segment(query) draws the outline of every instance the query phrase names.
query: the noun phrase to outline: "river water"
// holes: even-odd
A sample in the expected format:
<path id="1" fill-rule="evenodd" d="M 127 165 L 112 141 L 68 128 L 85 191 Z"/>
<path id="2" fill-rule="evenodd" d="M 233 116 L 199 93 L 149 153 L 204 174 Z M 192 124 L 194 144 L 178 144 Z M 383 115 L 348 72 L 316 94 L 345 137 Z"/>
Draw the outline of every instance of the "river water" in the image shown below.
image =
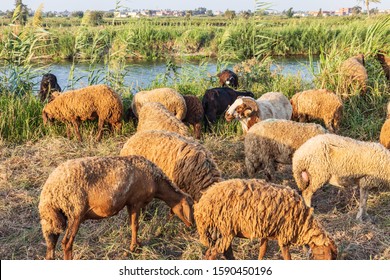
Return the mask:
<path id="1" fill-rule="evenodd" d="M 90 79 L 95 79 L 93 84 L 102 83 L 106 82 L 108 68 L 104 64 L 96 65 L 92 67 L 88 64 L 76 64 L 73 73 L 73 77 L 68 74 L 71 72 L 72 63 L 61 63 L 59 64 L 53 64 L 47 67 L 45 71 L 50 72 L 56 75 L 60 86 L 64 91 L 68 87 L 79 88 L 88 85 Z M 122 72 L 123 82 L 124 86 L 129 87 L 133 93 L 137 92 L 140 88 L 147 88 L 154 82 L 163 77 L 165 73 L 170 73 L 173 78 L 173 71 L 167 71 L 167 63 L 162 61 L 156 62 L 137 62 L 129 63 Z M 313 80 L 313 76 L 308 58 L 291 58 L 287 59 L 283 58 L 281 59 L 276 59 L 271 66 L 271 71 L 276 71 L 284 75 L 299 75 L 304 80 L 309 82 Z M 204 63 L 188 61 L 184 63 L 174 63 L 177 68 L 178 77 L 186 77 L 190 76 L 196 79 L 196 77 L 203 77 L 217 74 L 218 70 L 222 70 L 226 68 L 232 69 L 234 64 L 228 64 L 218 65 L 216 61 L 209 61 Z M 40 77 L 37 77 L 34 81 L 36 85 L 34 90 L 38 90 L 39 87 Z M 315 74 L 317 71 L 318 61 L 314 60 L 312 64 Z"/>

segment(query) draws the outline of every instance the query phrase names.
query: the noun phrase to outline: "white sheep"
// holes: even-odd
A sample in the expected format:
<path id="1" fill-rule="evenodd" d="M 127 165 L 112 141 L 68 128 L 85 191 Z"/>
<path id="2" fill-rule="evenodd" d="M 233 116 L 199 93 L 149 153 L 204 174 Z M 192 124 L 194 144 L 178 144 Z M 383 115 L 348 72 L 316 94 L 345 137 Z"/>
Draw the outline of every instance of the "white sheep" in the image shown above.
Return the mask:
<path id="1" fill-rule="evenodd" d="M 268 180 L 272 180 L 275 169 L 276 163 L 291 164 L 293 152 L 297 149 L 305 142 L 312 137 L 317 135 L 326 133 L 326 130 L 320 125 L 312 123 L 300 123 L 288 120 L 276 119 L 267 119 L 252 126 L 245 137 L 244 146 L 245 144 L 245 163 L 249 177 L 253 177 L 259 168 L 263 168 Z"/>
<path id="2" fill-rule="evenodd" d="M 250 97 L 238 97 L 234 103 L 229 107 L 225 114 L 225 118 L 228 122 L 234 119 L 238 119 L 242 126 L 244 133 L 245 133 L 256 123 L 263 120 L 271 118 L 278 119 L 291 119 L 292 111 L 292 107 L 289 101 L 285 95 L 279 92 L 270 92 L 266 93 L 256 100 Z"/>
<path id="3" fill-rule="evenodd" d="M 180 120 L 182 120 L 185 118 L 187 110 L 185 101 L 182 95 L 173 89 L 169 88 L 159 88 L 148 91 L 141 91 L 135 94 L 132 101 L 131 107 L 134 114 L 137 118 L 140 109 L 145 103 L 150 102 L 156 102 L 160 103 L 165 106 L 168 110 Z"/>
<path id="4" fill-rule="evenodd" d="M 366 209 L 367 207 L 368 189 L 376 187 L 390 187 L 390 151 L 378 143 L 359 141 L 351 138 L 330 134 L 322 134 L 314 137 L 310 139 L 297 149 L 293 156 L 293 174 L 298 187 L 301 191 L 306 204 L 310 207 L 312 195 L 320 188 L 327 183 L 337 186 L 346 187 L 356 184 L 360 186 L 360 200 L 359 209 L 356 218 L 361 221 L 367 214 Z"/>
<path id="5" fill-rule="evenodd" d="M 191 137 L 188 127 L 181 121 L 177 118 L 160 103 L 152 102 L 148 102 L 143 105 L 140 109 L 139 114 L 139 118 L 137 128 L 137 132 L 148 130 L 163 130 L 168 131 L 175 132 L 183 136 Z"/>
<path id="6" fill-rule="evenodd" d="M 228 259 L 234 259 L 231 243 L 235 236 L 249 239 L 260 238 L 259 260 L 264 257 L 269 239 L 276 239 L 281 250 L 284 259 L 290 259 L 289 246 L 308 244 L 312 251 L 312 258 L 317 259 L 337 259 L 337 249 L 334 242 L 313 216 L 313 209 L 306 206 L 301 196 L 294 190 L 288 187 L 267 183 L 262 180 L 251 179 L 247 180 L 241 179 L 231 179 L 215 184 L 205 191 L 198 203 L 194 204 L 194 215 L 201 243 L 209 248 L 206 253 L 206 259 L 216 259 L 218 254 L 223 254 Z"/>
<path id="7" fill-rule="evenodd" d="M 40 198 L 39 209 L 43 234 L 47 244 L 46 259 L 55 259 L 55 247 L 61 232 L 66 231 L 62 241 L 62 245 L 64 252 L 64 259 L 72 259 L 72 247 L 74 239 L 82 222 L 88 219 L 101 219 L 115 215 L 126 206 L 131 224 L 132 234 L 130 249 L 132 252 L 140 244 L 137 238 L 139 211 L 155 198 L 162 199 L 187 226 L 193 225 L 192 199 L 176 187 L 156 165 L 140 156 L 118 157 L 93 157 L 69 160 L 59 166 L 51 173 L 43 187 Z"/>

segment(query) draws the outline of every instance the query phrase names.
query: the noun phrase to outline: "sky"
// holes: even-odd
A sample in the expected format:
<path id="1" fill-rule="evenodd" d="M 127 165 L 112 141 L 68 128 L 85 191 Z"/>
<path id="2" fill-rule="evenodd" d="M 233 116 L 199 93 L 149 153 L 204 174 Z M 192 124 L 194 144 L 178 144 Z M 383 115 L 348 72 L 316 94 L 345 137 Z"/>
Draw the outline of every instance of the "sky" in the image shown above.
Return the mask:
<path id="1" fill-rule="evenodd" d="M 195 9 L 199 7 L 204 7 L 207 9 L 224 11 L 228 9 L 237 11 L 244 10 L 254 10 L 255 4 L 255 0 L 177 0 L 144 0 L 140 1 L 132 0 L 121 0 L 121 5 L 133 9 L 156 9 L 189 10 Z M 44 4 L 44 11 L 56 11 L 101 10 L 106 11 L 115 8 L 116 0 L 27 0 L 23 0 L 23 3 L 33 10 L 36 10 L 38 6 L 42 3 Z M 263 1 L 272 4 L 271 9 L 278 11 L 288 10 L 291 6 L 295 11 L 301 10 L 306 11 L 315 11 L 321 8 L 323 11 L 330 10 L 336 10 L 343 7 L 352 7 L 358 4 L 361 6 L 363 1 L 353 0 L 276 0 L 274 1 Z M 0 11 L 12 10 L 14 7 L 15 0 L 0 0 Z M 390 9 L 390 0 L 382 0 L 381 3 L 372 3 L 369 8 Z"/>

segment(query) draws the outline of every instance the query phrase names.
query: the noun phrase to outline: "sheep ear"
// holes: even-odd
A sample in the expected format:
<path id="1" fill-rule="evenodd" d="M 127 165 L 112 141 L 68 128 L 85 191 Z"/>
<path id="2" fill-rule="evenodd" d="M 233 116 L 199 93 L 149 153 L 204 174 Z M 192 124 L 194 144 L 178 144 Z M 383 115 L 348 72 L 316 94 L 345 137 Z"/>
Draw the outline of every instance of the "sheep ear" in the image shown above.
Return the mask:
<path id="1" fill-rule="evenodd" d="M 192 224 L 193 224 L 194 220 L 193 213 L 192 203 L 189 203 L 187 199 L 184 199 L 182 202 L 182 208 L 185 219 Z"/>
<path id="2" fill-rule="evenodd" d="M 246 117 L 251 117 L 253 114 L 253 110 L 252 112 L 251 108 L 247 108 L 246 110 L 245 108 L 244 115 Z"/>

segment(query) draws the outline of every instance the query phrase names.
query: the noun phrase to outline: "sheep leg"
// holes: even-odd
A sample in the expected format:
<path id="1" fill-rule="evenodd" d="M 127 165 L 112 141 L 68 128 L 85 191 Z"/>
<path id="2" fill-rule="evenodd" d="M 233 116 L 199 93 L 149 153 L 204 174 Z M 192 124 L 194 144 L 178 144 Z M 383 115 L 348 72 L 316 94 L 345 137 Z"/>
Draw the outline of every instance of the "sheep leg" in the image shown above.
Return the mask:
<path id="1" fill-rule="evenodd" d="M 205 255 L 205 259 L 210 260 L 216 260 L 218 254 L 217 249 L 213 248 L 209 248 L 206 252 Z"/>
<path id="2" fill-rule="evenodd" d="M 45 234 L 45 238 L 47 245 L 46 255 L 45 259 L 47 260 L 51 260 L 55 259 L 55 249 L 59 236 L 59 234 L 48 233 L 50 234 Z"/>
<path id="3" fill-rule="evenodd" d="M 233 251 L 231 246 L 231 244 L 223 254 L 226 259 L 229 260 L 233 260 L 235 259 L 233 253 Z"/>
<path id="4" fill-rule="evenodd" d="M 258 260 L 262 260 L 263 259 L 265 255 L 267 250 L 268 240 L 268 239 L 263 238 L 261 239 L 260 240 L 260 248 L 258 258 Z"/>
<path id="5" fill-rule="evenodd" d="M 359 210 L 357 214 L 356 219 L 361 222 L 362 222 L 364 217 L 367 217 L 367 211 L 366 213 L 367 208 L 368 190 L 366 187 L 362 186 L 361 188 L 360 186 L 360 197 L 359 206 Z"/>
<path id="6" fill-rule="evenodd" d="M 79 131 L 79 124 L 80 124 L 78 120 L 72 120 L 73 128 L 74 126 L 75 133 L 77 137 L 79 142 L 82 142 L 82 138 Z"/>
<path id="7" fill-rule="evenodd" d="M 71 139 L 71 128 L 69 123 L 66 123 L 66 128 L 67 138 L 70 139 Z"/>
<path id="8" fill-rule="evenodd" d="M 133 207 L 127 206 L 127 208 L 129 215 L 131 226 L 132 231 L 131 236 L 130 252 L 134 252 L 136 248 L 141 246 L 141 244 L 138 240 L 137 238 L 137 234 L 139 226 L 139 220 L 138 222 L 140 210 Z"/>
<path id="9" fill-rule="evenodd" d="M 80 218 L 75 220 L 71 221 L 68 222 L 68 227 L 65 233 L 64 237 L 62 241 L 62 245 L 64 253 L 64 260 L 71 260 L 72 258 L 72 250 L 74 239 L 78 231 L 81 222 Z"/>
<path id="10" fill-rule="evenodd" d="M 247 173 L 250 178 L 253 178 L 255 175 L 257 170 L 257 166 L 254 165 L 257 163 L 252 163 L 251 159 L 250 161 L 246 156 L 245 158 L 245 162 Z"/>
<path id="11" fill-rule="evenodd" d="M 281 250 L 282 254 L 284 260 L 291 260 L 291 255 L 289 251 L 289 246 L 285 245 L 279 245 Z"/>
<path id="12" fill-rule="evenodd" d="M 96 139 L 99 142 L 101 140 L 103 132 L 104 120 L 104 119 L 99 118 L 98 123 L 98 133 Z"/>
<path id="13" fill-rule="evenodd" d="M 194 125 L 193 123 L 194 134 L 196 139 L 200 139 L 201 137 L 201 123 L 195 123 Z"/>

